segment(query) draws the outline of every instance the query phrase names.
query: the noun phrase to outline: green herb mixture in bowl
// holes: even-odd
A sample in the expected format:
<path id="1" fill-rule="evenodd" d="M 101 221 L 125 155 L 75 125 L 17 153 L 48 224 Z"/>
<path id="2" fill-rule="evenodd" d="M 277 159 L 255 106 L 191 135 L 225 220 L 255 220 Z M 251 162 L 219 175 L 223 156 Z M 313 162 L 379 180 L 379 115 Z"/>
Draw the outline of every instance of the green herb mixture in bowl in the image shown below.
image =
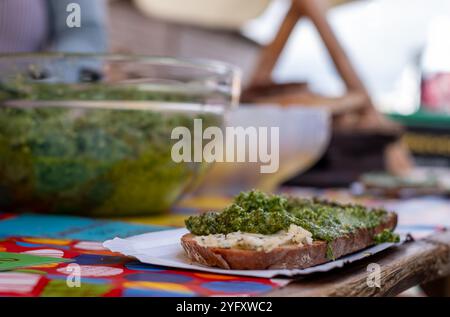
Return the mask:
<path id="1" fill-rule="evenodd" d="M 225 111 L 236 102 L 238 91 L 238 74 L 234 68 L 223 63 L 133 56 L 51 54 L 47 55 L 30 55 L 0 56 L 0 211 L 29 211 L 111 216 L 122 215 L 142 215 L 166 211 L 185 193 L 197 184 L 210 165 L 204 162 L 176 162 L 171 158 L 172 145 L 180 140 L 170 138 L 174 127 L 187 127 L 193 136 L 194 119 L 202 119 L 202 129 L 212 126 L 221 127 Z"/>

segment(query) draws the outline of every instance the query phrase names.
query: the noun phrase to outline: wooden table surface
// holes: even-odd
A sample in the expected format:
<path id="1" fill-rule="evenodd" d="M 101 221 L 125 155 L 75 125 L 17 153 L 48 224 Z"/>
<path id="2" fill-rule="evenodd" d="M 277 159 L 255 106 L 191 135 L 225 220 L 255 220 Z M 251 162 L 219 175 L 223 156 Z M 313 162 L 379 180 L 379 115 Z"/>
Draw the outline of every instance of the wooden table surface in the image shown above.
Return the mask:
<path id="1" fill-rule="evenodd" d="M 425 284 L 425 290 L 429 290 L 432 295 L 450 295 L 444 292 L 449 285 L 447 278 L 450 274 L 450 230 L 420 240 L 407 242 L 400 246 L 389 249 L 366 259 L 326 273 L 316 273 L 294 282 L 283 288 L 270 292 L 267 296 L 394 296 L 413 286 Z M 380 282 L 380 287 L 369 287 L 367 281 L 370 274 L 367 267 L 371 263 L 377 263 L 381 267 Z M 440 292 L 436 291 L 436 284 L 431 287 L 426 287 L 433 281 L 443 281 L 447 286 L 441 287 Z"/>

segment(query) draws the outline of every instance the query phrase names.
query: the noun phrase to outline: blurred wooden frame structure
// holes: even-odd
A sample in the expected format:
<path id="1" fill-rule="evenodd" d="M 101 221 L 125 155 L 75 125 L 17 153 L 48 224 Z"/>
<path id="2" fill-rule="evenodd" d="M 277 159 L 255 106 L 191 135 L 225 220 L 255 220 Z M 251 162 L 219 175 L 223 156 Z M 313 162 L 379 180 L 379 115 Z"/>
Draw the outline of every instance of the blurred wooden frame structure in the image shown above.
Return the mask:
<path id="1" fill-rule="evenodd" d="M 329 107 L 331 112 L 339 117 L 344 114 L 361 114 L 374 111 L 373 106 L 365 87 L 355 71 L 347 56 L 333 32 L 326 18 L 327 2 L 322 0 L 291 0 L 291 5 L 273 41 L 263 48 L 248 88 L 244 90 L 242 98 L 244 102 L 259 103 L 275 103 L 283 105 L 299 104 L 306 105 L 325 105 Z M 272 72 L 293 30 L 301 18 L 309 18 L 315 26 L 329 53 L 339 74 L 346 86 L 347 90 L 343 96 L 334 98 L 317 95 L 309 90 L 306 83 L 291 83 L 279 84 L 273 83 L 271 78 Z"/>
<path id="2" fill-rule="evenodd" d="M 366 89 L 336 37 L 326 18 L 328 4 L 327 0 L 291 0 L 291 5 L 273 41 L 262 49 L 255 71 L 249 85 L 243 92 L 241 101 L 251 103 L 273 103 L 282 105 L 325 106 L 333 113 L 333 123 L 334 133 L 344 136 L 350 140 L 369 134 L 387 134 L 398 138 L 401 133 L 401 127 L 384 118 L 375 108 Z M 272 81 L 272 72 L 293 30 L 301 18 L 309 18 L 316 28 L 334 63 L 336 69 L 346 86 L 346 93 L 339 97 L 327 97 L 315 94 L 308 89 L 307 83 L 293 83 L 277 84 Z M 413 165 L 409 152 L 400 141 L 385 145 L 383 153 L 386 169 L 394 175 L 400 175 L 408 172 Z"/>

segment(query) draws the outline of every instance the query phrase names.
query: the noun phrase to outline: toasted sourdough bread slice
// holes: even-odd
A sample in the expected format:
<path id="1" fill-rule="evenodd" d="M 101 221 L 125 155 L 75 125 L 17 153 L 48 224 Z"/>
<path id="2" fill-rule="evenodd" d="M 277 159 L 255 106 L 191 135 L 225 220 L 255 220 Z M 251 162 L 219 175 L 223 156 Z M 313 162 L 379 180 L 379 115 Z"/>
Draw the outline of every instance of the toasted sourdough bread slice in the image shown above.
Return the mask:
<path id="1" fill-rule="evenodd" d="M 231 249 L 204 247 L 199 245 L 195 240 L 193 234 L 185 234 L 181 239 L 181 243 L 186 252 L 191 260 L 204 265 L 226 269 L 252 270 L 273 269 L 302 269 L 321 264 L 331 260 L 327 257 L 327 242 L 323 241 L 313 241 L 312 245 L 294 246 L 286 246 L 275 248 L 269 252 L 229 248 Z M 368 247 L 374 244 L 373 237 L 377 234 L 381 232 L 385 229 L 395 229 L 397 222 L 397 215 L 394 213 L 388 213 L 386 220 L 376 227 L 371 229 L 359 229 L 351 234 L 338 238 L 331 242 L 332 251 L 335 259 Z"/>

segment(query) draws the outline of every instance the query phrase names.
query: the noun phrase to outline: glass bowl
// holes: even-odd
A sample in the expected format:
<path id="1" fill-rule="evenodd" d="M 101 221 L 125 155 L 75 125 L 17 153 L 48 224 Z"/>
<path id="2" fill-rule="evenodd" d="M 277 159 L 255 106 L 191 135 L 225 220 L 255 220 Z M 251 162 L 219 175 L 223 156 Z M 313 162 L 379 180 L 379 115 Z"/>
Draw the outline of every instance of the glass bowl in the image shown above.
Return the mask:
<path id="1" fill-rule="evenodd" d="M 221 62 L 142 56 L 67 54 L 18 54 L 12 55 L 0 55 L 0 210 L 93 215 L 97 216 L 144 215 L 167 211 L 181 196 L 194 188 L 200 181 L 210 164 L 203 160 L 191 162 L 177 162 L 172 159 L 172 147 L 179 139 L 171 139 L 174 127 L 186 127 L 194 135 L 194 119 L 202 119 L 202 129 L 212 126 L 222 127 L 225 112 L 237 104 L 240 90 L 240 77 L 237 69 Z M 192 140 L 181 140 L 189 145 Z"/>

